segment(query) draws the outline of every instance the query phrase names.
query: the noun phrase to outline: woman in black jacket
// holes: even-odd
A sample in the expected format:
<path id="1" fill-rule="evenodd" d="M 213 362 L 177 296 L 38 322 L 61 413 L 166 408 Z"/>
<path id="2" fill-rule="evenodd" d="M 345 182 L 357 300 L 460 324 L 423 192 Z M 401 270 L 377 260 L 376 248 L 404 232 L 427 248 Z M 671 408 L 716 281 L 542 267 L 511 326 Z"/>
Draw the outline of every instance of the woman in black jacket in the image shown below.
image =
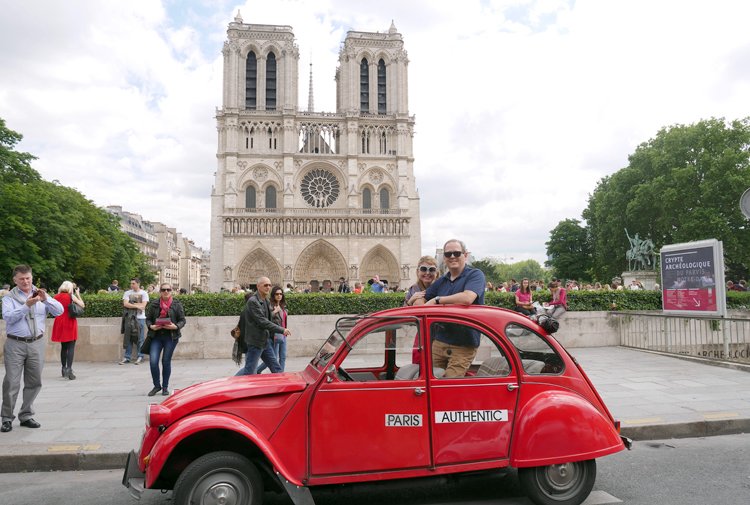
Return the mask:
<path id="1" fill-rule="evenodd" d="M 168 385 L 171 372 L 171 362 L 172 356 L 181 334 L 181 330 L 186 323 L 183 306 L 180 301 L 172 297 L 172 286 L 168 283 L 162 283 L 160 289 L 160 297 L 150 301 L 146 309 L 146 322 L 148 329 L 150 367 L 154 388 L 147 394 L 152 397 L 160 391 L 165 396 L 169 395 Z M 162 367 L 161 382 L 160 377 L 159 362 L 160 354 Z"/>

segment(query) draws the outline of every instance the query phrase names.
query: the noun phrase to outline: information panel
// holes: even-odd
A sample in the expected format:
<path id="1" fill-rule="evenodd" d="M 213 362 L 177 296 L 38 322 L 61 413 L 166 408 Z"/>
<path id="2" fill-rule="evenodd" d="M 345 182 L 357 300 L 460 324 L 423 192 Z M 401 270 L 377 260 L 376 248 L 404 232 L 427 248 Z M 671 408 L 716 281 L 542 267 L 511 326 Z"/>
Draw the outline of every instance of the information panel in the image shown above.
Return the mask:
<path id="1" fill-rule="evenodd" d="M 668 245 L 661 248 L 661 271 L 663 312 L 696 316 L 724 316 L 726 312 L 724 274 L 723 244 L 715 238 L 696 242 Z"/>

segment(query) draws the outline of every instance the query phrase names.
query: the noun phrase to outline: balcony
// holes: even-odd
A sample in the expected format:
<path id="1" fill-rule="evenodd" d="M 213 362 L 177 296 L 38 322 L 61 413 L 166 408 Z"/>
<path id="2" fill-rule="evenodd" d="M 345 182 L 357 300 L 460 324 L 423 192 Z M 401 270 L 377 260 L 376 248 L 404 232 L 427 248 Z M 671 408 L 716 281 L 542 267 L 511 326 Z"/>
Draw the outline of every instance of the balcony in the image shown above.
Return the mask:
<path id="1" fill-rule="evenodd" d="M 374 209 L 352 208 L 245 208 L 225 208 L 223 212 L 224 216 L 239 216 L 266 215 L 269 217 L 285 217 L 298 216 L 321 217 L 337 217 L 383 215 L 398 216 L 406 214 L 406 209 Z"/>

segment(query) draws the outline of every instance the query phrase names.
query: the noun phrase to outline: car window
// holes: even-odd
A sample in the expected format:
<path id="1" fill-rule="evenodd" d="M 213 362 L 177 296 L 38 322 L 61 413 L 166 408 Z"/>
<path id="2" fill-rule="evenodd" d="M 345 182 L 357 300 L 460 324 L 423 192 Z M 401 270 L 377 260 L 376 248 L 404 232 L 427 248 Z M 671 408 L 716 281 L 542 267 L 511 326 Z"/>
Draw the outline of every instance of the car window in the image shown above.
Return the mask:
<path id="1" fill-rule="evenodd" d="M 506 335 L 518 351 L 524 371 L 528 374 L 558 374 L 562 372 L 564 368 L 563 360 L 544 338 L 539 335 L 528 328 L 514 323 L 512 323 L 506 326 Z"/>
<path id="2" fill-rule="evenodd" d="M 402 375 L 409 373 L 404 379 L 413 379 L 419 376 L 419 365 L 412 365 L 413 357 L 419 349 L 418 327 L 416 321 L 410 319 L 392 322 L 375 327 L 353 343 L 351 348 L 341 365 L 355 381 L 387 380 L 400 379 L 399 372 L 404 367 Z"/>
<path id="3" fill-rule="evenodd" d="M 430 325 L 430 336 L 432 343 L 433 376 L 437 378 L 496 377 L 502 377 L 510 375 L 511 371 L 510 363 L 504 351 L 495 341 L 479 329 L 461 323 L 435 322 Z"/>

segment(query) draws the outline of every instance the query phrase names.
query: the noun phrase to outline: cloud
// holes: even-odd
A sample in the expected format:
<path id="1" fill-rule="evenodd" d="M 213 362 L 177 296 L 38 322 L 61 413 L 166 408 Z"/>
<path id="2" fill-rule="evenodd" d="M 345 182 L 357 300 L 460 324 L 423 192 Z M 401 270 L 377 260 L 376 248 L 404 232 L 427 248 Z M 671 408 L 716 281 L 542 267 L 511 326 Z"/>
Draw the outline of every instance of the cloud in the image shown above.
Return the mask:
<path id="1" fill-rule="evenodd" d="M 339 48 L 348 30 L 385 32 L 393 22 L 403 37 L 409 57 L 410 113 L 415 114 L 415 178 L 421 196 L 422 252 L 431 253 L 451 235 L 464 239 L 477 258 L 489 256 L 544 261 L 549 231 L 565 218 L 578 218 L 599 179 L 625 166 L 636 146 L 654 136 L 661 127 L 676 123 L 691 123 L 711 116 L 731 119 L 748 116 L 750 42 L 745 34 L 750 4 L 732 1 L 562 0 L 469 0 L 459 3 L 381 0 L 374 9 L 371 2 L 345 0 L 153 1 L 78 0 L 21 2 L 0 0 L 0 47 L 13 49 L 0 51 L 0 114 L 11 128 L 26 136 L 20 147 L 40 157 L 34 165 L 45 177 L 75 187 L 100 206 L 116 205 L 176 228 L 204 248 L 209 248 L 210 195 L 216 164 L 215 108 L 221 106 L 222 48 L 228 24 L 240 9 L 244 22 L 291 25 L 300 51 L 298 105 L 307 108 L 309 63 L 313 63 L 316 111 L 335 111 L 335 74 Z"/>

